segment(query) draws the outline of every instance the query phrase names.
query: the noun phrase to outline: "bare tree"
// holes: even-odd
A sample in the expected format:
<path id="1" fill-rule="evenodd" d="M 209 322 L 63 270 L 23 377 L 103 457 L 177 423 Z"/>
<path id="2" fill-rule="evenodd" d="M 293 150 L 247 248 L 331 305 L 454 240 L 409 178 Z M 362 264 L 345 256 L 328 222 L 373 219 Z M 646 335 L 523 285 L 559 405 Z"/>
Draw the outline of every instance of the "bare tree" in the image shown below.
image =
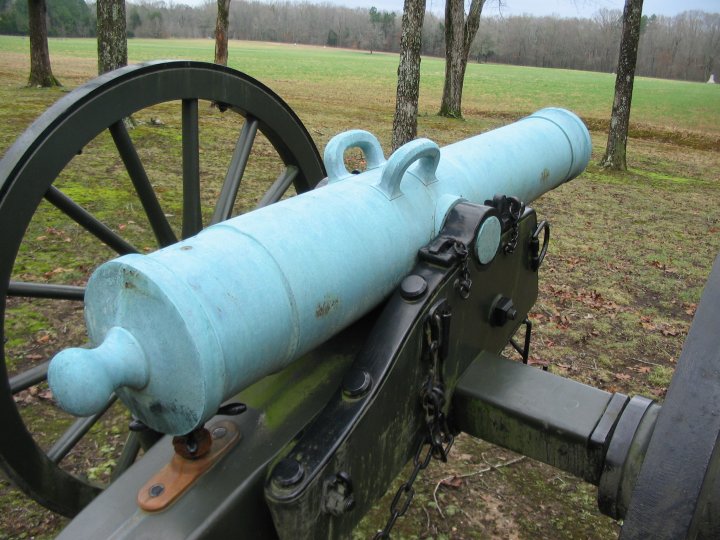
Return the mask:
<path id="1" fill-rule="evenodd" d="M 125 0 L 97 0 L 97 33 L 98 55 L 98 72 L 101 74 L 118 68 L 127 65 L 127 45 Z"/>
<path id="2" fill-rule="evenodd" d="M 445 77 L 442 100 L 439 114 L 443 116 L 458 118 L 462 117 L 461 108 L 462 92 L 466 67 L 471 46 L 478 29 L 482 10 L 486 0 L 472 0 L 467 18 L 464 11 L 464 0 L 446 0 L 445 23 L 446 59 Z"/>
<path id="3" fill-rule="evenodd" d="M 643 0 L 626 0 L 623 16 L 623 27 L 617 71 L 614 97 L 606 152 L 599 165 L 604 167 L 619 170 L 626 170 L 626 147 L 635 71 L 638 49 Z"/>
<path id="4" fill-rule="evenodd" d="M 215 36 L 215 64 L 227 65 L 228 53 L 228 39 L 229 17 L 230 0 L 217 0 L 217 14 Z"/>
<path id="5" fill-rule="evenodd" d="M 422 29 L 425 11 L 426 0 L 405 0 L 401 28 L 400 61 L 398 69 L 398 78 L 396 104 L 393 123 L 392 144 L 393 151 L 416 137 L 417 129 L 417 119 L 419 92 L 422 33 Z"/>
<path id="6" fill-rule="evenodd" d="M 28 82 L 28 86 L 38 86 L 45 87 L 60 86 L 59 82 L 53 75 L 50 62 L 47 34 L 47 11 L 46 0 L 28 0 L 28 26 L 30 41 L 30 54 L 31 68 Z"/>

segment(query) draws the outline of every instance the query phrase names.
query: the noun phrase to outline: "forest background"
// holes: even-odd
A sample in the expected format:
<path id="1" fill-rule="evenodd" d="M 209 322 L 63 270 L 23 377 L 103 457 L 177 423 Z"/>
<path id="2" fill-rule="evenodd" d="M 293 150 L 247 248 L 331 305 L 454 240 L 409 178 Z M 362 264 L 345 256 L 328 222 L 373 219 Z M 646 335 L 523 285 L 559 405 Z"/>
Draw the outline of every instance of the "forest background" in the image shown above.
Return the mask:
<path id="1" fill-rule="evenodd" d="M 483 17 L 470 53 L 471 61 L 517 65 L 613 72 L 616 66 L 622 26 L 622 11 L 601 8 L 590 18 L 537 17 L 528 15 Z M 324 3 L 232 0 L 228 34 L 229 39 L 264 41 L 393 52 L 399 52 L 401 13 L 358 8 L 353 9 Z M 687 11 L 671 17 L 651 14 L 643 14 L 636 75 L 707 82 L 713 74 L 720 80 L 720 13 Z M 127 3 L 127 23 L 128 37 L 168 38 L 213 38 L 217 13 L 216 2 L 209 1 L 197 8 L 176 2 L 158 2 Z M 54 0 L 48 3 L 48 34 L 52 37 L 90 37 L 96 35 L 95 4 L 77 0 Z M 0 0 L 0 34 L 26 35 L 28 31 L 27 0 Z M 445 52 L 444 19 L 427 11 L 423 27 L 422 55 L 443 56 Z"/>

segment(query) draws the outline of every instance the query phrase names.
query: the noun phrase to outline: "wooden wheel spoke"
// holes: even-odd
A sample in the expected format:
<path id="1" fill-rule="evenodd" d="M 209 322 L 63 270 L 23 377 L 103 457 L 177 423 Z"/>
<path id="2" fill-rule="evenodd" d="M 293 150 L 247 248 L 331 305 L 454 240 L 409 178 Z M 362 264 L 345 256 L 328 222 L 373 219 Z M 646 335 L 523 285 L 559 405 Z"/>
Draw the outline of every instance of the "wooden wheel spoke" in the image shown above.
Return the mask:
<path id="1" fill-rule="evenodd" d="M 118 253 L 120 254 L 137 253 L 137 249 L 122 238 L 94 216 L 58 189 L 51 185 L 45 194 L 45 199 L 67 215 L 85 229 Z"/>
<path id="2" fill-rule="evenodd" d="M 199 156 L 199 134 L 198 99 L 182 99 L 182 150 L 183 172 L 183 214 L 182 237 L 184 239 L 197 234 L 202 228 L 202 221 L 200 191 Z"/>
<path id="3" fill-rule="evenodd" d="M 147 216 L 159 245 L 163 247 L 175 243 L 177 239 L 163 211 L 138 154 L 123 121 L 119 121 L 108 127 L 114 142 Z"/>
<path id="4" fill-rule="evenodd" d="M 103 410 L 90 417 L 78 418 L 65 432 L 56 442 L 47 453 L 48 458 L 53 462 L 57 464 L 69 453 L 116 400 L 116 396 L 112 396 Z"/>
<path id="5" fill-rule="evenodd" d="M 285 169 L 278 177 L 273 184 L 264 195 L 255 208 L 260 208 L 276 202 L 280 200 L 282 196 L 288 189 L 299 173 L 299 168 L 293 165 L 289 165 Z"/>
<path id="6" fill-rule="evenodd" d="M 85 287 L 59 284 L 26 282 L 10 281 L 7 296 L 24 297 L 83 301 L 85 293 Z"/>
<path id="7" fill-rule="evenodd" d="M 46 380 L 49 361 L 46 361 L 41 364 L 37 365 L 10 378 L 9 381 L 10 388 L 13 395 L 39 383 Z"/>
<path id="8" fill-rule="evenodd" d="M 258 122 L 255 118 L 248 116 L 242 129 L 234 150 L 233 154 L 214 213 L 211 220 L 210 224 L 218 223 L 227 219 L 231 216 L 232 211 L 240 185 L 258 129 Z"/>

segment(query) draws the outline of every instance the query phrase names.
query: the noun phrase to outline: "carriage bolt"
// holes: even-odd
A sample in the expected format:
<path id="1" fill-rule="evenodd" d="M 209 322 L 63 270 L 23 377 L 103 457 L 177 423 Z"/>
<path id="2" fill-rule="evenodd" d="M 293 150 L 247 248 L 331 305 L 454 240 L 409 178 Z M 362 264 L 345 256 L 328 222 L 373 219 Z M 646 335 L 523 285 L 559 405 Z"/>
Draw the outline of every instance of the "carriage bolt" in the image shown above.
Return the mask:
<path id="1" fill-rule="evenodd" d="M 304 475 L 304 468 L 300 462 L 290 458 L 284 458 L 277 464 L 273 470 L 272 477 L 272 482 L 281 488 L 288 488 L 300 482 Z"/>
<path id="2" fill-rule="evenodd" d="M 346 374 L 343 379 L 342 384 L 343 393 L 348 397 L 355 398 L 361 397 L 369 391 L 372 385 L 372 377 L 367 371 L 354 368 L 351 368 Z"/>
<path id="3" fill-rule="evenodd" d="M 149 496 L 154 498 L 159 496 L 164 492 L 165 488 L 164 484 L 159 483 L 151 486 L 148 491 L 149 495 Z"/>
<path id="4" fill-rule="evenodd" d="M 422 277 L 414 274 L 406 277 L 401 283 L 400 291 L 403 298 L 407 300 L 416 300 L 422 297 L 427 290 L 427 281 Z"/>

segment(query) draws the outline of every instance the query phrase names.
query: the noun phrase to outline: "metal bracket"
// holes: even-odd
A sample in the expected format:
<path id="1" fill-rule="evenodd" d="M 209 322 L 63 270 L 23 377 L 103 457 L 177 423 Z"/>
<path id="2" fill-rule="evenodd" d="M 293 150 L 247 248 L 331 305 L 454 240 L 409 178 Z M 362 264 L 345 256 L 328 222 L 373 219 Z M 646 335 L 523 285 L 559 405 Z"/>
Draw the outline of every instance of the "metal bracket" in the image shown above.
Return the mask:
<path id="1" fill-rule="evenodd" d="M 550 237 L 550 228 L 549 224 L 546 220 L 542 220 L 538 225 L 532 235 L 530 241 L 530 252 L 531 256 L 530 265 L 532 269 L 536 271 L 539 269 L 543 262 L 549 245 Z M 540 243 L 539 238 L 541 231 L 543 234 L 542 248 L 540 248 Z"/>
<path id="2" fill-rule="evenodd" d="M 146 482 L 139 491 L 137 497 L 138 506 L 143 510 L 150 512 L 156 512 L 165 509 L 176 500 L 204 473 L 220 460 L 225 453 L 240 439 L 240 434 L 235 424 L 226 420 L 220 420 L 210 424 L 207 428 L 212 438 L 211 447 L 207 454 L 197 459 L 188 459 L 176 453 L 172 456 L 171 461 Z"/>

